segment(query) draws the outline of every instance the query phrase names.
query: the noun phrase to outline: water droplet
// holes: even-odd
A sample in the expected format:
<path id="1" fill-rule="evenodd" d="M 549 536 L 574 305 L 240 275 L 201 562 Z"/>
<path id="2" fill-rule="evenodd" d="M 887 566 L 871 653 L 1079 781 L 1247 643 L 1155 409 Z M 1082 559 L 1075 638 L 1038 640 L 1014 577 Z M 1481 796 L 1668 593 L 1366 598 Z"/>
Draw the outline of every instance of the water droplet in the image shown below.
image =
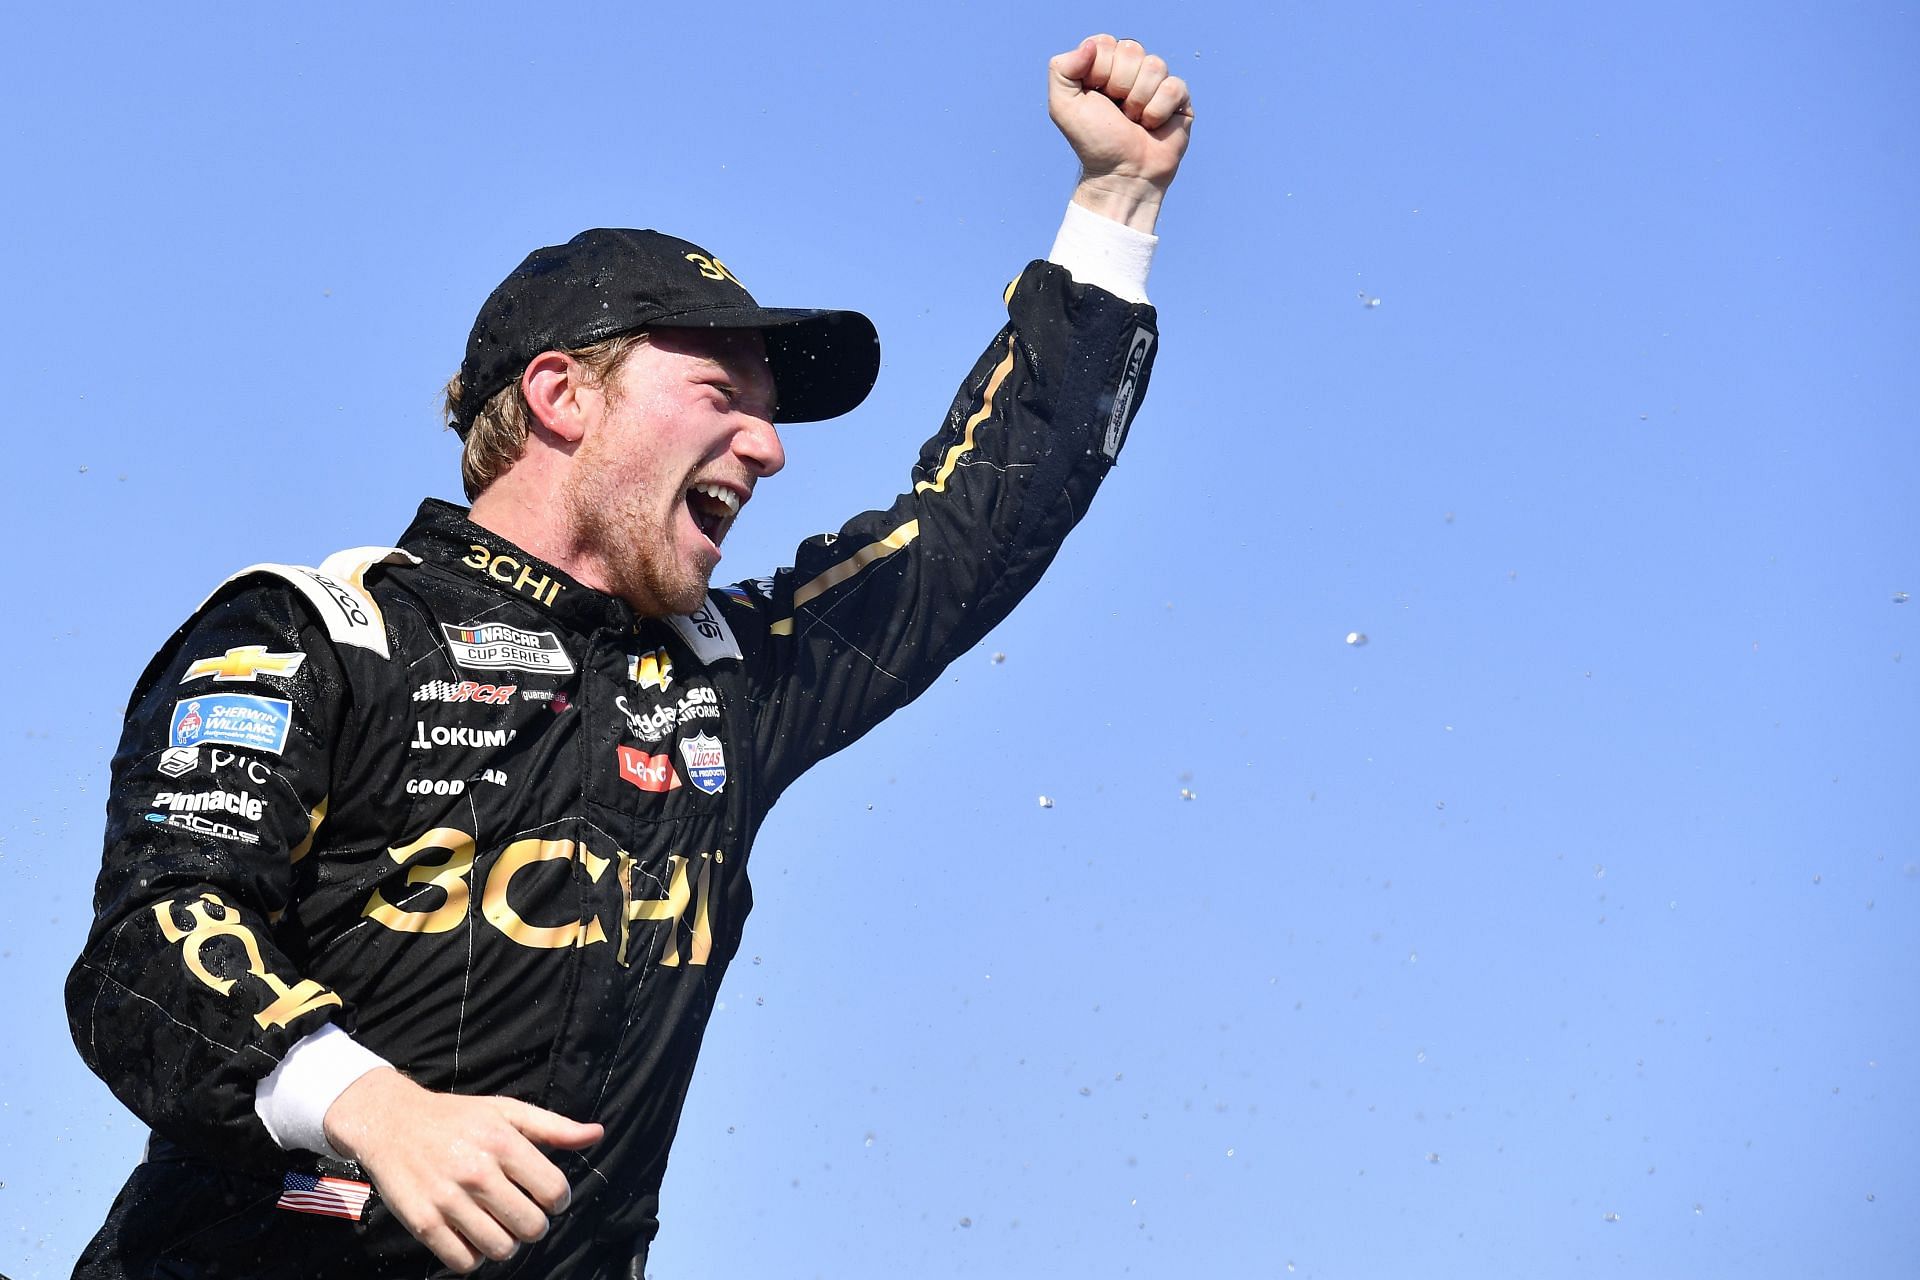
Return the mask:
<path id="1" fill-rule="evenodd" d="M 959 1219 L 958 1225 L 963 1228 L 970 1228 L 973 1224 L 972 1220 L 969 1216 L 964 1216 Z"/>
<path id="2" fill-rule="evenodd" d="M 756 996 L 756 1006 L 764 1006 L 765 1001 L 763 996 Z"/>
<path id="3" fill-rule="evenodd" d="M 1231 1147 L 1227 1148 L 1225 1153 L 1228 1158 L 1234 1157 L 1236 1153 L 1235 1148 Z"/>
<path id="4" fill-rule="evenodd" d="M 1003 652 L 995 652 L 992 656 L 991 660 L 993 664 L 997 665 L 1004 664 L 1007 655 Z"/>
<path id="5" fill-rule="evenodd" d="M 1616 1223 L 1620 1221 L 1620 1217 L 1617 1213 L 1609 1211 L 1604 1216 L 1604 1221 L 1611 1223 Z"/>
<path id="6" fill-rule="evenodd" d="M 1046 809 L 1050 809 L 1054 807 L 1054 800 L 1043 794 L 1038 797 L 1038 804 L 1040 808 Z"/>
<path id="7" fill-rule="evenodd" d="M 1191 801 L 1197 798 L 1196 793 L 1190 789 L 1182 787 L 1180 791 L 1180 798 L 1185 801 Z"/>
<path id="8" fill-rule="evenodd" d="M 1908 602 L 1910 598 L 1909 593 L 1902 591 L 1893 592 L 1892 601 L 1897 604 L 1903 604 Z M 86 470 L 83 466 L 82 471 Z"/>
<path id="9" fill-rule="evenodd" d="M 875 1144 L 875 1134 L 870 1131 L 864 1135 L 864 1146 L 870 1148 Z"/>
<path id="10" fill-rule="evenodd" d="M 1345 636 L 1345 641 L 1348 645 L 1356 647 L 1363 646 L 1369 642 L 1366 634 L 1356 631 L 1351 631 Z"/>
<path id="11" fill-rule="evenodd" d="M 1078 1091 L 1081 1097 L 1089 1097 L 1092 1091 L 1090 1086 L 1082 1085 Z"/>
<path id="12" fill-rule="evenodd" d="M 1436 1165 L 1440 1162 L 1440 1155 L 1436 1152 L 1431 1152 L 1425 1157 L 1428 1163 Z"/>
<path id="13" fill-rule="evenodd" d="M 758 965 L 762 964 L 762 957 L 757 955 L 752 958 L 752 962 L 754 965 Z"/>

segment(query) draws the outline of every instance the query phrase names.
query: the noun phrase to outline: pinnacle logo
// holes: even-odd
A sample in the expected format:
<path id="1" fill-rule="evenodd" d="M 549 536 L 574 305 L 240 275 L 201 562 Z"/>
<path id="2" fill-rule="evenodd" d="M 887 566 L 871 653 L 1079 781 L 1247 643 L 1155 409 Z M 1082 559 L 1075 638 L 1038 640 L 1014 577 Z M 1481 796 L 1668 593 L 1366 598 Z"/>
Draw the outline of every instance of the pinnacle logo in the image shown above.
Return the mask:
<path id="1" fill-rule="evenodd" d="M 659 648 L 649 653 L 638 655 L 629 655 L 629 679 L 643 689 L 652 688 L 666 693 L 673 680 L 673 671 L 670 657 L 664 648 Z"/>
<path id="2" fill-rule="evenodd" d="M 223 656 L 197 660 L 188 667 L 180 682 L 184 683 L 210 675 L 217 681 L 248 681 L 263 675 L 291 678 L 307 658 L 304 653 L 271 653 L 262 644 L 230 648 Z"/>

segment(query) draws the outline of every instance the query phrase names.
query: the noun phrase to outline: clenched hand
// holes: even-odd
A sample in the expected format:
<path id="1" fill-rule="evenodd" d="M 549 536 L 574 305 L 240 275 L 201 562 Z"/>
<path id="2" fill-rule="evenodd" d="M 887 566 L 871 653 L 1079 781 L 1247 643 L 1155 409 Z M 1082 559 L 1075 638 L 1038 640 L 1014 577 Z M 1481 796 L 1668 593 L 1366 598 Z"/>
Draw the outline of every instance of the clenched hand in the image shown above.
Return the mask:
<path id="1" fill-rule="evenodd" d="M 466 1274 L 487 1258 L 501 1261 L 547 1233 L 550 1215 L 565 1211 L 572 1195 L 565 1177 L 535 1143 L 572 1150 L 589 1146 L 604 1136 L 601 1124 L 583 1124 L 515 1099 L 495 1096 L 478 1097 L 432 1092 L 389 1068 L 369 1072 L 340 1094 L 325 1115 L 327 1141 L 362 1166 L 400 1222 L 452 1269 Z"/>

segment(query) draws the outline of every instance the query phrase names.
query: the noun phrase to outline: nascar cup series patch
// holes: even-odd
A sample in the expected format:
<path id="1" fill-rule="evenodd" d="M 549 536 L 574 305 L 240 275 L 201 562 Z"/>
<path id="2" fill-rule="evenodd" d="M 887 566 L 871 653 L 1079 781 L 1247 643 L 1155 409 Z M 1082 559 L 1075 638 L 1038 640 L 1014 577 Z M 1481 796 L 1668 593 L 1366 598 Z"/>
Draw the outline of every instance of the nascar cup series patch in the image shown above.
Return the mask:
<path id="1" fill-rule="evenodd" d="M 516 670 L 571 674 L 576 668 L 556 635 L 546 631 L 527 631 L 502 624 L 490 623 L 466 627 L 441 624 L 454 661 L 462 668 L 479 671 Z"/>
<path id="2" fill-rule="evenodd" d="M 177 702 L 171 721 L 170 744 L 177 747 L 218 742 L 279 755 L 283 751 L 290 730 L 292 706 L 288 700 L 236 694 L 213 694 Z"/>
<path id="3" fill-rule="evenodd" d="M 680 740 L 679 747 L 689 781 L 698 789 L 708 794 L 716 794 L 722 790 L 727 780 L 727 772 L 723 746 L 720 739 L 705 733 Z"/>

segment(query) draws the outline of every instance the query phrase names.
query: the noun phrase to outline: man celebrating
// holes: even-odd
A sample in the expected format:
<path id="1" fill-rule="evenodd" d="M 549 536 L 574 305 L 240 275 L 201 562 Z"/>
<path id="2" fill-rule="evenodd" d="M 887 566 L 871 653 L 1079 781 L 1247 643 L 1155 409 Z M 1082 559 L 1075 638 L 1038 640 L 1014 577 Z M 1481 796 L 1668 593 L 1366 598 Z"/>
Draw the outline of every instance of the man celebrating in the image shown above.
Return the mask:
<path id="1" fill-rule="evenodd" d="M 1049 261 L 1031 264 L 1008 293 L 1009 322 L 965 380 L 940 433 L 923 448 L 907 494 L 799 547 L 793 567 L 708 594 L 730 524 L 785 458 L 775 423 L 829 419 L 860 404 L 879 369 L 873 325 L 857 312 L 761 308 L 712 252 L 652 231 L 596 229 L 530 255 L 483 304 L 447 399 L 472 510 L 429 500 L 397 546 L 341 551 L 316 568 L 260 564 L 229 579 L 155 657 L 138 684 L 116 758 L 94 925 L 67 987 L 72 1033 L 86 1061 L 154 1131 L 148 1150 L 77 1269 L 80 1276 L 419 1276 L 436 1266 L 508 1276 L 638 1277 L 657 1224 L 658 1189 L 704 1028 L 751 903 L 747 853 L 769 807 L 798 775 L 916 696 L 1032 588 L 1118 454 L 1149 376 L 1157 330 L 1143 291 L 1158 207 L 1186 148 L 1192 116 L 1185 84 L 1134 42 L 1096 36 L 1050 62 L 1049 111 L 1079 157 L 1082 175 Z"/>

